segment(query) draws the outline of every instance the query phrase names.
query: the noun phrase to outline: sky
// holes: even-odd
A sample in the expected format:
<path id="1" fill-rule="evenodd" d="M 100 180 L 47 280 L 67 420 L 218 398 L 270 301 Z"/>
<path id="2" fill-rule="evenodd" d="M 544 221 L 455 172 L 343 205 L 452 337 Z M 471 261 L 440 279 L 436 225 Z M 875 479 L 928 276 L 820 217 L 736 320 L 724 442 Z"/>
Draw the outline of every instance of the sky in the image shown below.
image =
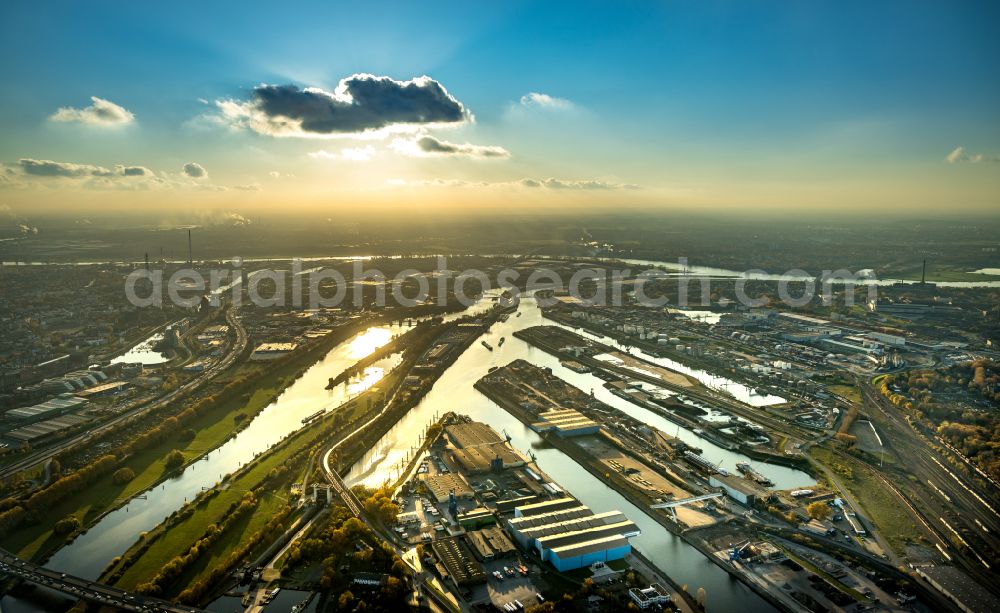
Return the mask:
<path id="1" fill-rule="evenodd" d="M 0 202 L 4 211 L 59 211 L 298 210 L 323 213 L 384 206 L 423 211 L 497 206 L 557 210 L 561 207 L 887 212 L 929 211 L 995 213 L 1000 210 L 1000 22 L 997 2 L 851 1 L 470 2 L 101 2 L 4 0 L 0 8 Z"/>

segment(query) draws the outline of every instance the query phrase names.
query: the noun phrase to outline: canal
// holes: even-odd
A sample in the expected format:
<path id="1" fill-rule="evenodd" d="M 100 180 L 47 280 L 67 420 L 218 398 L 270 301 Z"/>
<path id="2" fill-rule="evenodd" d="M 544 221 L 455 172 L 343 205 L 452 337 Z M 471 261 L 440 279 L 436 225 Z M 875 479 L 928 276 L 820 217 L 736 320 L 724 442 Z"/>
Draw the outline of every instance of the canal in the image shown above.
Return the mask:
<path id="1" fill-rule="evenodd" d="M 532 299 L 525 297 L 518 311 L 520 315 L 494 325 L 483 337 L 496 349 L 492 352 L 475 342 L 441 377 L 421 402 L 397 423 L 345 476 L 346 483 L 378 486 L 397 475 L 397 468 L 435 415 L 450 411 L 466 414 L 508 434 L 515 447 L 535 454 L 539 466 L 576 497 L 597 512 L 619 509 L 640 526 L 642 534 L 632 540 L 635 547 L 680 584 L 688 584 L 693 593 L 699 586 L 705 588 L 710 609 L 718 610 L 771 611 L 773 607 L 685 542 L 665 529 L 653 519 L 559 451 L 546 445 L 538 435 L 473 388 L 473 384 L 495 366 L 503 366 L 518 358 L 552 368 L 555 374 L 586 391 L 592 390 L 599 399 L 670 434 L 678 433 L 678 426 L 649 411 L 612 394 L 604 388 L 600 379 L 588 373 L 576 373 L 562 366 L 556 358 L 511 336 L 515 330 L 547 323 Z M 757 463 L 756 467 L 783 488 L 814 484 L 809 474 L 788 468 Z M 736 461 L 751 461 L 745 456 L 722 449 L 686 430 L 679 429 L 704 451 L 705 457 L 734 467 Z M 503 345 L 498 345 L 501 337 L 506 339 Z"/>
<path id="2" fill-rule="evenodd" d="M 634 417 L 703 449 L 703 456 L 727 468 L 751 459 L 720 447 L 646 409 L 610 393 L 594 375 L 567 370 L 556 358 L 511 336 L 514 331 L 540 324 L 560 325 L 543 319 L 533 299 L 525 296 L 516 315 L 494 325 L 484 336 L 496 349 L 492 352 L 475 342 L 438 380 L 422 401 L 402 418 L 344 477 L 351 484 L 381 485 L 389 477 L 435 414 L 451 410 L 464 413 L 509 433 L 515 446 L 535 453 L 541 468 L 596 511 L 618 508 L 639 524 L 644 533 L 634 541 L 636 547 L 679 583 L 705 588 L 712 608 L 750 607 L 749 611 L 770 610 L 770 606 L 756 595 L 556 449 L 547 447 L 532 431 L 472 388 L 474 383 L 494 366 L 502 366 L 519 357 L 553 369 L 554 373 L 583 390 L 593 390 L 596 397 Z M 405 330 L 398 326 L 374 326 L 332 349 L 258 414 L 244 430 L 175 477 L 138 496 L 109 514 L 69 545 L 58 551 L 45 566 L 85 578 L 97 578 L 105 567 L 132 544 L 140 533 L 151 529 L 198 494 L 301 427 L 301 419 L 321 408 L 331 409 L 379 381 L 387 370 L 398 364 L 398 355 L 378 362 L 359 376 L 333 390 L 325 390 L 327 381 Z M 753 390 L 732 381 L 668 361 L 662 363 L 739 397 L 753 398 Z M 808 474 L 783 467 L 758 463 L 754 467 L 784 488 L 814 484 Z M 9 596 L 2 599 L 3 610 L 18 612 L 50 610 Z M 448 315 L 449 320 L 488 309 L 496 295 L 490 294 L 464 313 Z M 617 346 L 612 339 L 594 336 L 607 344 Z"/>
<path id="3" fill-rule="evenodd" d="M 94 526 L 69 545 L 58 551 L 45 566 L 88 579 L 96 579 L 113 558 L 123 553 L 136 539 L 139 533 L 150 530 L 206 488 L 211 488 L 225 475 L 234 471 L 302 426 L 301 419 L 323 408 L 331 409 L 376 383 L 388 369 L 399 363 L 399 357 L 387 358 L 370 367 L 361 375 L 331 390 L 325 389 L 329 378 L 337 375 L 388 342 L 405 329 L 397 326 L 374 326 L 335 347 L 308 369 L 255 417 L 250 424 L 233 438 L 188 467 L 179 475 L 138 496 L 122 507 L 106 515 Z"/>

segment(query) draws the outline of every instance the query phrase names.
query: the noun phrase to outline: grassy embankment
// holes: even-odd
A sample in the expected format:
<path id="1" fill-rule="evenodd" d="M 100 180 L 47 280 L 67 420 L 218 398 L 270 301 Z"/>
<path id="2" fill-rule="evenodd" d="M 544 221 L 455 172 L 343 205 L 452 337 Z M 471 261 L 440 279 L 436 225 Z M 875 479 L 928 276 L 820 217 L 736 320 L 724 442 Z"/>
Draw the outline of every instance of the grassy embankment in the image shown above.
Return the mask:
<path id="1" fill-rule="evenodd" d="M 275 399 L 282 390 L 296 380 L 316 359 L 316 352 L 305 352 L 274 368 L 269 369 L 245 364 L 216 382 L 219 386 L 255 370 L 259 375 L 252 392 L 243 395 L 220 397 L 210 410 L 198 416 L 187 429 L 194 430 L 194 438 L 188 438 L 181 433 L 136 453 L 123 462 L 121 466 L 130 468 L 136 476 L 127 484 L 115 484 L 109 475 L 81 492 L 57 504 L 36 524 L 24 526 L 3 540 L 3 547 L 27 559 L 40 559 L 46 557 L 65 544 L 66 537 L 55 534 L 53 530 L 56 522 L 65 517 L 74 516 L 80 520 L 82 526 L 87 527 L 134 496 L 152 487 L 183 468 L 167 469 L 166 456 L 174 449 L 180 450 L 184 456 L 186 465 L 219 446 L 235 434 Z M 349 336 L 335 333 L 337 339 Z M 185 400 L 176 404 L 182 407 Z"/>
<path id="2" fill-rule="evenodd" d="M 299 430 L 225 483 L 214 496 L 206 501 L 193 501 L 187 506 L 195 508 L 189 516 L 170 525 L 162 524 L 139 540 L 122 558 L 106 569 L 102 577 L 113 577 L 115 585 L 127 589 L 134 589 L 152 577 L 171 560 L 187 551 L 203 534 L 207 526 L 221 523 L 232 505 L 267 480 L 272 470 L 284 468 L 297 454 L 304 465 L 308 460 L 309 454 L 317 452 L 322 444 L 328 443 L 336 429 L 362 420 L 369 404 L 360 400 L 366 397 L 375 397 L 399 384 L 407 369 L 397 368 L 367 392 L 343 405 L 325 418 Z M 270 491 L 258 497 L 260 504 L 250 513 L 228 528 L 219 539 L 199 551 L 199 559 L 180 576 L 175 585 L 191 584 L 224 560 L 243 537 L 262 528 L 286 502 L 286 497 L 291 484 L 302 477 L 302 471 L 297 468 L 287 472 L 277 483 L 268 483 Z M 269 543 L 262 543 L 250 553 L 259 554 Z M 293 515 L 286 520 L 289 525 L 294 519 Z"/>
<path id="3" fill-rule="evenodd" d="M 267 386 L 256 390 L 246 402 L 241 398 L 229 398 L 221 400 L 215 409 L 199 417 L 190 427 L 197 433 L 194 438 L 186 440 L 182 433 L 135 454 L 121 465 L 134 471 L 136 478 L 125 484 L 116 484 L 109 475 L 78 494 L 55 505 L 38 524 L 24 526 L 4 540 L 4 547 L 16 552 L 22 558 L 31 558 L 50 554 L 65 542 L 64 537 L 53 534 L 53 527 L 56 521 L 69 516 L 76 516 L 83 526 L 87 526 L 132 497 L 152 487 L 174 472 L 166 467 L 166 455 L 174 449 L 179 449 L 189 461 L 217 447 L 236 432 L 235 416 L 244 415 L 243 423 L 247 423 L 271 401 L 282 385 L 282 376 L 269 376 L 261 383 Z"/>
<path id="4" fill-rule="evenodd" d="M 809 451 L 810 456 L 834 472 L 863 508 L 862 512 L 874 522 L 880 534 L 899 552 L 907 542 L 912 542 L 918 535 L 914 530 L 914 521 L 903 504 L 892 491 L 885 487 L 871 469 L 863 463 L 849 456 L 837 454 L 823 446 L 814 446 Z"/>

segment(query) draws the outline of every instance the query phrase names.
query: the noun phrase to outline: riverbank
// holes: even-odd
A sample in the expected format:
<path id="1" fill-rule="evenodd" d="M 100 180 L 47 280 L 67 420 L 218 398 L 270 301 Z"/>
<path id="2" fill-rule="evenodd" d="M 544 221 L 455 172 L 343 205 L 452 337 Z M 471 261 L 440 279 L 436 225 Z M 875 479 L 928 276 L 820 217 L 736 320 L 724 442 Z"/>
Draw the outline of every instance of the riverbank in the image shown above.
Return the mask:
<path id="1" fill-rule="evenodd" d="M 202 394 L 201 401 L 211 404 L 196 415 L 192 421 L 147 448 L 122 456 L 118 467 L 131 469 L 135 476 L 126 484 L 116 484 L 109 475 L 47 510 L 43 522 L 25 526 L 3 540 L 4 546 L 27 559 L 45 561 L 136 497 L 181 474 L 189 467 L 242 432 L 262 410 L 271 404 L 315 362 L 317 355 L 326 353 L 346 339 L 382 319 L 372 318 L 348 323 L 269 368 L 244 364 L 219 376 L 237 388 L 218 395 Z M 81 527 L 68 537 L 53 534 L 55 522 L 68 517 L 76 517 Z M 180 466 L 168 467 L 166 457 L 174 449 L 184 454 L 185 462 Z M 171 407 L 191 405 L 191 398 L 172 402 Z M 243 367 L 249 370 L 244 380 L 238 372 Z M 152 428 L 160 427 L 164 422 L 150 420 Z"/>
<path id="2" fill-rule="evenodd" d="M 540 436 L 548 444 L 557 449 L 614 490 L 620 495 L 641 510 L 658 524 L 696 550 L 756 593 L 770 604 L 782 611 L 787 610 L 782 603 L 753 583 L 719 562 L 703 541 L 691 537 L 692 530 L 685 530 L 672 521 L 664 514 L 652 512 L 650 506 L 654 501 L 615 479 L 611 479 L 606 471 L 598 465 L 590 455 L 570 439 L 565 439 L 553 434 L 545 433 Z M 493 393 L 488 387 L 477 382 L 474 387 L 528 427 L 537 420 L 525 411 L 515 402 L 505 396 Z M 654 565 L 665 575 L 669 575 L 665 570 Z"/>
<path id="3" fill-rule="evenodd" d="M 363 421 L 382 404 L 396 399 L 404 378 L 422 353 L 442 331 L 454 328 L 453 323 L 441 324 L 425 323 L 421 326 L 432 326 L 435 333 L 418 335 L 420 341 L 410 348 L 404 361 L 368 390 L 331 412 L 303 426 L 257 458 L 250 466 L 264 462 L 273 469 L 280 468 L 286 475 L 277 487 L 268 488 L 266 492 L 281 491 L 301 474 L 287 470 L 288 461 L 286 449 L 292 444 L 310 453 L 317 453 L 325 441 L 340 437 L 355 424 Z M 162 525 L 153 531 L 158 535 L 165 532 L 167 536 L 157 536 L 150 547 L 138 542 L 126 556 L 126 562 L 114 564 L 105 574 L 119 579 L 124 585 L 137 585 L 140 579 L 167 562 L 172 554 L 177 555 L 197 537 L 196 530 L 184 527 L 188 522 L 171 526 Z M 210 502 L 205 510 L 187 511 L 192 505 L 185 506 L 178 514 L 190 513 L 200 518 L 196 525 L 204 526 L 219 522 L 221 505 L 226 502 L 232 503 L 231 496 L 220 495 L 218 503 Z M 212 489 L 244 491 L 258 489 L 256 485 L 242 476 L 249 469 L 245 467 Z M 421 396 L 404 393 L 397 410 L 407 410 L 411 402 L 416 402 Z M 226 548 L 222 547 L 216 555 L 213 547 L 201 552 L 203 556 L 220 558 Z M 379 430 L 380 420 L 393 419 L 392 412 L 366 428 L 366 434 L 370 429 Z M 254 512 L 249 517 L 250 523 L 263 521 L 265 514 Z M 313 427 L 322 424 L 318 430 L 324 434 L 314 436 L 302 433 L 316 431 Z M 187 578 L 199 585 L 205 583 L 197 576 Z M 343 454 L 350 456 L 354 449 L 346 449 Z M 356 445 L 365 442 L 363 438 L 352 442 Z M 215 572 L 206 566 L 206 572 Z"/>

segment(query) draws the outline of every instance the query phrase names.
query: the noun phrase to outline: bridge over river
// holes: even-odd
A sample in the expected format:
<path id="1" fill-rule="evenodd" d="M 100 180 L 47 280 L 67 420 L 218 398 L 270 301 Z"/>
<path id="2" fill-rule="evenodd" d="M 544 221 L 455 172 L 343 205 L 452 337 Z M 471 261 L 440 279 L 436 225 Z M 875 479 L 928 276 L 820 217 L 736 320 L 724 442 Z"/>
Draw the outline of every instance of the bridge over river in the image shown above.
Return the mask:
<path id="1" fill-rule="evenodd" d="M 203 610 L 192 607 L 183 606 L 143 595 L 133 594 L 117 588 L 45 568 L 23 560 L 9 552 L 0 549 L 0 574 L 19 578 L 37 585 L 61 592 L 75 598 L 113 607 L 119 610 L 141 612 L 198 613 Z"/>

